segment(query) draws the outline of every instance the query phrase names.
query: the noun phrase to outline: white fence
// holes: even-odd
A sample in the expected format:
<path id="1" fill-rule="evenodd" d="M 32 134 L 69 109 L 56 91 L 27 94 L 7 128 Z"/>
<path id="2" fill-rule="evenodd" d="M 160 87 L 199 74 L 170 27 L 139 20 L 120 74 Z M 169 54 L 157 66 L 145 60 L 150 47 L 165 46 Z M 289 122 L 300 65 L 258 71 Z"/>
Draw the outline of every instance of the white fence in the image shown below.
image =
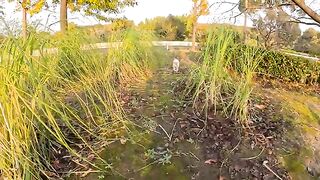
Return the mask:
<path id="1" fill-rule="evenodd" d="M 171 47 L 190 47 L 192 46 L 192 42 L 180 41 L 154 41 L 151 43 L 155 46 L 160 47 L 166 47 L 167 49 Z M 122 42 L 114 42 L 112 43 L 100 43 L 85 45 L 81 47 L 82 50 L 86 50 L 103 49 L 116 48 L 121 46 L 122 44 Z M 33 56 L 39 56 L 42 54 L 53 54 L 58 53 L 58 48 L 47 48 L 40 50 L 36 50 L 33 52 Z M 198 43 L 196 43 L 196 46 L 198 46 Z"/>
<path id="2" fill-rule="evenodd" d="M 155 46 L 160 47 L 165 47 L 168 49 L 173 47 L 174 48 L 180 47 L 185 48 L 193 47 L 192 46 L 192 42 L 184 41 L 154 41 L 151 43 Z M 104 50 L 102 49 L 116 48 L 121 46 L 122 44 L 122 42 L 114 42 L 112 43 L 100 43 L 85 45 L 80 48 L 83 50 L 90 50 L 99 49 Z M 53 54 L 58 53 L 58 48 L 47 48 L 40 51 L 41 50 L 36 50 L 33 52 L 33 56 L 39 56 L 42 54 Z M 284 53 L 293 56 L 301 57 L 315 61 L 319 61 L 320 63 L 320 59 L 316 57 L 312 57 L 307 55 L 298 54 L 288 53 Z M 199 43 L 196 43 L 196 46 L 199 46 Z"/>
<path id="3" fill-rule="evenodd" d="M 298 57 L 301 57 L 315 61 L 320 61 L 320 58 L 314 57 L 312 57 L 307 54 L 299 54 L 289 53 L 285 52 L 285 54 Z"/>

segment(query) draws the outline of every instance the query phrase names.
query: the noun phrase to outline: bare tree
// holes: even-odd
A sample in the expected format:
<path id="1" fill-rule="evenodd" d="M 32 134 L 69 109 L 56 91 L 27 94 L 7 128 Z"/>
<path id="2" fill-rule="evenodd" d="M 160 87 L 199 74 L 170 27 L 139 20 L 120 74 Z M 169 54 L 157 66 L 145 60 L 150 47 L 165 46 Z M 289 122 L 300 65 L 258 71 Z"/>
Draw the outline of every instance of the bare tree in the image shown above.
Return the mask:
<path id="1" fill-rule="evenodd" d="M 318 26 L 320 26 L 320 15 L 318 14 L 312 9 L 308 6 L 306 5 L 304 0 L 291 0 L 299 7 L 313 20 L 318 23 Z"/>
<path id="2" fill-rule="evenodd" d="M 305 0 L 239 0 L 237 4 L 238 8 L 239 6 L 240 13 L 232 17 L 230 17 L 235 19 L 237 18 L 241 15 L 247 13 L 247 12 L 252 13 L 259 10 L 271 9 L 282 9 L 289 8 L 290 10 L 291 11 L 287 11 L 288 15 L 292 18 L 291 19 L 287 21 L 291 22 L 298 23 L 302 24 L 320 26 L 320 5 L 315 2 L 319 0 L 313 1 L 308 5 L 306 4 Z M 234 2 L 229 2 L 225 0 L 223 0 L 218 3 L 225 4 L 230 4 Z M 319 8 L 319 9 L 315 9 L 315 8 Z M 231 9 L 234 10 L 234 8 Z"/>

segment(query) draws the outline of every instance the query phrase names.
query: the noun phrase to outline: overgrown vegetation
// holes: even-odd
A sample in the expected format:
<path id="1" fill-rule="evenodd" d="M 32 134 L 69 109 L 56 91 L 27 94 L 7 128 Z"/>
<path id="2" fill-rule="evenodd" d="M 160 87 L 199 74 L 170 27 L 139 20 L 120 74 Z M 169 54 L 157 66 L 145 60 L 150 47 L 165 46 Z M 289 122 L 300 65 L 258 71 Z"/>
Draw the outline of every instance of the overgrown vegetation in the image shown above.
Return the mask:
<path id="1" fill-rule="evenodd" d="M 206 114 L 209 112 L 217 113 L 217 110 L 224 112 L 227 117 L 233 117 L 241 124 L 248 127 L 249 117 L 250 95 L 253 89 L 255 76 L 260 75 L 295 82 L 307 84 L 318 84 L 320 76 L 320 64 L 314 61 L 290 55 L 286 55 L 282 53 L 249 46 L 242 45 L 239 41 L 239 35 L 235 32 L 229 29 L 221 28 L 208 33 L 207 38 L 202 48 L 199 66 L 192 69 L 187 81 L 186 88 L 187 86 L 186 94 L 192 96 L 194 102 L 193 105 L 195 109 Z"/>
<path id="2" fill-rule="evenodd" d="M 258 72 L 263 75 L 269 76 L 289 81 L 307 84 L 320 84 L 320 64 L 319 62 L 303 58 L 304 57 L 296 57 L 291 55 L 287 55 L 279 52 L 273 51 L 268 51 L 261 49 L 259 51 L 264 54 L 263 60 L 259 64 L 258 68 Z"/>
<path id="3" fill-rule="evenodd" d="M 291 82 L 306 84 L 313 85 L 320 83 L 320 63 L 316 61 L 307 59 L 305 58 L 283 53 L 281 52 L 269 50 L 264 49 L 255 47 L 251 47 L 256 52 L 251 56 L 254 57 L 261 54 L 262 58 L 257 65 L 257 73 L 261 76 L 269 77 Z M 243 53 L 243 49 L 248 49 L 248 46 L 240 45 L 239 50 L 233 54 L 233 58 L 236 62 L 243 61 L 241 57 Z"/>
<path id="4" fill-rule="evenodd" d="M 148 75 L 148 61 L 153 57 L 149 41 L 151 36 L 130 31 L 121 35 L 119 41 L 123 40 L 123 44 L 115 48 L 106 56 L 100 52 L 82 50 L 81 45 L 86 39 L 79 34 L 71 32 L 55 45 L 59 50 L 59 54 L 43 54 L 39 57 L 32 56 L 32 46 L 37 40 L 31 35 L 28 40 L 22 43 L 14 38 L 7 38 L 1 46 L 0 77 L 0 108 L 1 112 L 0 119 L 0 177 L 11 179 L 40 179 L 46 176 L 48 171 L 58 173 L 51 163 L 54 159 L 54 150 L 65 149 L 73 156 L 86 161 L 74 144 L 82 144 L 94 154 L 96 149 L 89 140 L 104 141 L 116 138 L 126 132 L 128 123 L 118 98 L 119 85 L 129 77 L 139 79 Z M 41 47 L 45 49 L 45 44 Z"/>
<path id="5" fill-rule="evenodd" d="M 198 110 L 208 115 L 208 112 L 212 111 L 216 114 L 217 110 L 224 111 L 227 116 L 235 118 L 241 125 L 248 126 L 248 103 L 253 85 L 254 74 L 262 55 L 256 55 L 257 51 L 253 48 L 249 47 L 240 50 L 239 61 L 235 61 L 233 54 L 235 54 L 239 49 L 239 45 L 237 42 L 238 36 L 234 31 L 226 29 L 219 29 L 216 31 L 211 31 L 208 35 L 205 47 L 202 52 L 202 60 L 199 66 L 192 70 L 188 78 L 186 87 L 187 87 L 186 94 L 192 96 L 194 103 L 194 107 Z"/>

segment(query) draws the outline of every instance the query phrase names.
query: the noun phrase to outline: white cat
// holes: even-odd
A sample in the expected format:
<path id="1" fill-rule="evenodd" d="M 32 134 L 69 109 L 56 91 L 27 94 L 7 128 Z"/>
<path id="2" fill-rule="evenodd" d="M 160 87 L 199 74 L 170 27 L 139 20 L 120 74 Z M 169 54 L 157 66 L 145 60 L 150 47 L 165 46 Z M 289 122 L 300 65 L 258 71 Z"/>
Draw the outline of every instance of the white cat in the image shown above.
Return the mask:
<path id="1" fill-rule="evenodd" d="M 173 61 L 173 72 L 177 73 L 179 70 L 180 62 L 177 58 L 176 56 Z"/>

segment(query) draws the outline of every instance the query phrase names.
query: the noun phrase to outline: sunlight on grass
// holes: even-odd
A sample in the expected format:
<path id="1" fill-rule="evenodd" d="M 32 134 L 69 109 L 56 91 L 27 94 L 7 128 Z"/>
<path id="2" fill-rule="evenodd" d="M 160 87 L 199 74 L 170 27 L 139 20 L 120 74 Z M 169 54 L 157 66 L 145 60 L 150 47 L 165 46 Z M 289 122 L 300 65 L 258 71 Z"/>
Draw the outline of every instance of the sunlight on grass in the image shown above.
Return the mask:
<path id="1" fill-rule="evenodd" d="M 2 45 L 0 53 L 1 58 L 0 67 L 0 147 L 0 168 L 2 177 L 12 179 L 40 179 L 45 176 L 48 171 L 59 173 L 51 166 L 52 150 L 60 147 L 67 150 L 73 156 L 86 160 L 74 149 L 70 146 L 70 142 L 82 144 L 99 157 L 95 152 L 96 148 L 91 145 L 87 138 L 93 137 L 98 141 L 105 141 L 111 138 L 117 138 L 130 129 L 126 127 L 128 123 L 118 98 L 118 87 L 121 83 L 144 78 L 148 73 L 149 61 L 152 57 L 152 53 L 150 39 L 144 34 L 131 31 L 121 36 L 124 43 L 121 47 L 110 50 L 110 53 L 106 56 L 99 52 L 86 52 L 80 49 L 81 45 L 89 42 L 77 32 L 70 33 L 54 44 L 59 48 L 59 54 L 55 55 L 43 54 L 39 57 L 31 57 L 33 44 L 38 40 L 31 36 L 24 44 L 13 38 L 8 38 Z"/>
<path id="2" fill-rule="evenodd" d="M 231 30 L 221 28 L 215 31 L 209 32 L 209 34 L 202 53 L 201 60 L 198 67 L 193 68 L 187 79 L 187 83 L 186 96 L 191 95 L 193 99 L 193 105 L 195 109 L 206 114 L 211 111 L 215 114 L 219 110 L 224 111 L 227 117 L 232 117 L 237 122 L 243 126 L 248 128 L 249 118 L 249 105 L 250 95 L 253 90 L 255 71 L 264 54 L 257 49 L 247 46 L 240 46 L 237 41 L 238 35 Z"/>

